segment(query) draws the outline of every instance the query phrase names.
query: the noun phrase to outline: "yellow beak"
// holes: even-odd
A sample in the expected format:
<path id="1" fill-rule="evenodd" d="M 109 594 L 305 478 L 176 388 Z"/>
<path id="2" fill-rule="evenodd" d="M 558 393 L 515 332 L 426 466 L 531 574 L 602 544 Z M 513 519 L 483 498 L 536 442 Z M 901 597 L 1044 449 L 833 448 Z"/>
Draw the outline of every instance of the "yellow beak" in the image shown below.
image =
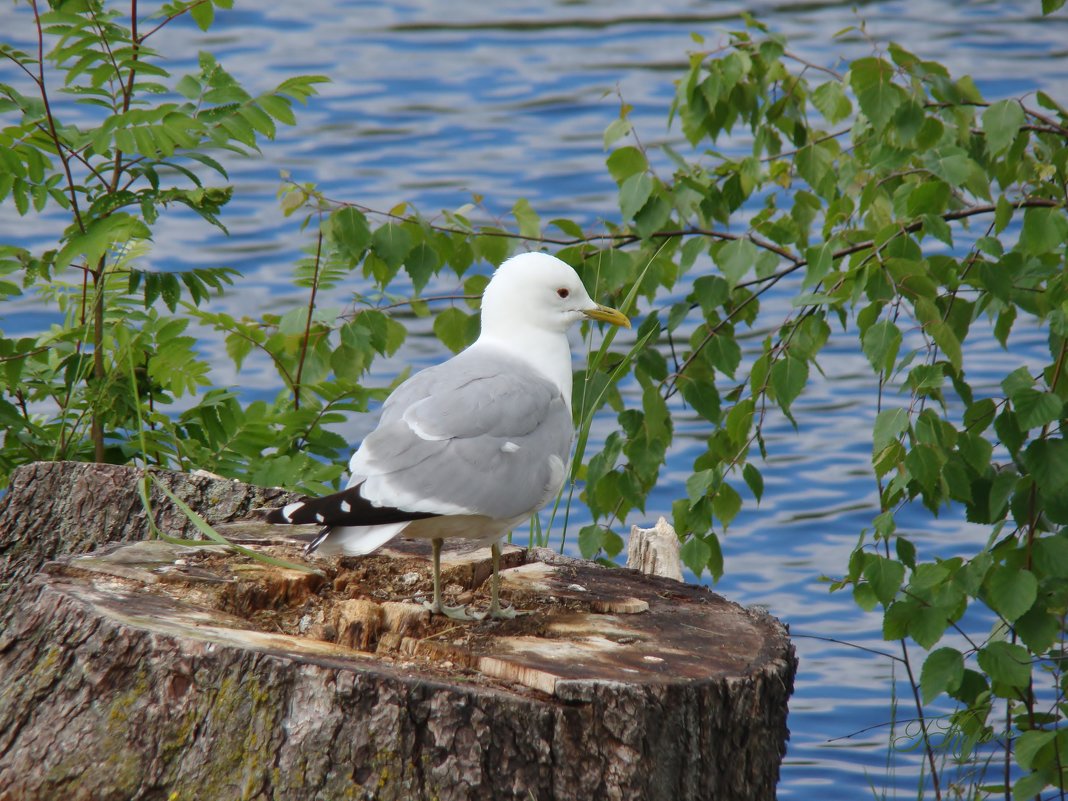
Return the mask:
<path id="1" fill-rule="evenodd" d="M 597 321 L 606 322 L 611 324 L 631 328 L 631 323 L 627 316 L 613 308 L 599 305 L 592 309 L 588 309 L 583 311 L 586 317 Z"/>

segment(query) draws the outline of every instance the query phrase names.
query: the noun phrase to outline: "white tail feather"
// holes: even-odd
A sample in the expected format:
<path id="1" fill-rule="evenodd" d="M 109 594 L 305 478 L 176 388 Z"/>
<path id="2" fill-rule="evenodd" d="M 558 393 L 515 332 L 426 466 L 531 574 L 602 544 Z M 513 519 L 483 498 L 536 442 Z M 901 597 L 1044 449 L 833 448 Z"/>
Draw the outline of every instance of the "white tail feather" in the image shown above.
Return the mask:
<path id="1" fill-rule="evenodd" d="M 316 549 L 316 553 L 323 556 L 358 555 L 365 555 L 377 549 L 395 537 L 408 525 L 410 521 L 399 522 L 372 526 L 345 526 L 333 528 L 330 533 Z"/>

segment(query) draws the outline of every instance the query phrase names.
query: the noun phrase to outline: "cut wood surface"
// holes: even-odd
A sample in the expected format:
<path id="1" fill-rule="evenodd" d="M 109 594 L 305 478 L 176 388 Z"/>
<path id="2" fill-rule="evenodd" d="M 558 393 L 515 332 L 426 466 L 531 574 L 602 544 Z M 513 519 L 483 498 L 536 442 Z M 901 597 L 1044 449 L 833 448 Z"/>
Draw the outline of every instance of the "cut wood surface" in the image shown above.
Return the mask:
<path id="1" fill-rule="evenodd" d="M 462 622 L 429 615 L 420 604 L 430 591 L 429 544 L 401 540 L 367 557 L 306 561 L 316 572 L 279 569 L 212 545 L 194 548 L 133 540 L 51 560 L 37 576 L 12 580 L 7 627 L 0 636 L 0 799 L 336 799 L 772 799 L 787 736 L 786 709 L 796 663 L 784 629 L 775 619 L 743 609 L 700 587 L 562 557 L 548 550 L 504 549 L 501 596 L 525 613 L 513 620 Z M 486 608 L 490 551 L 449 548 L 442 561 L 448 601 Z M 222 534 L 273 555 L 301 562 L 301 530 L 243 521 L 218 526 Z M 115 468 L 102 468 L 108 482 L 116 481 Z M 245 498 L 251 489 L 226 481 Z M 133 488 L 140 474 L 126 469 Z"/>

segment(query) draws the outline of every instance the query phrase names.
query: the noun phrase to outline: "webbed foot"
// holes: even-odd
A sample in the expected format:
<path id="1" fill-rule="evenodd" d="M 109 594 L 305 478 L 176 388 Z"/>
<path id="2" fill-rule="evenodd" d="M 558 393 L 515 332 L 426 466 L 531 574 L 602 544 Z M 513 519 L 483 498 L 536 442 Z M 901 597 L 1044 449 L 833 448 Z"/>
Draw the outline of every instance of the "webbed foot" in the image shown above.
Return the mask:
<path id="1" fill-rule="evenodd" d="M 450 607 L 438 602 L 425 601 L 422 606 L 433 615 L 439 614 L 453 620 L 464 621 L 480 620 L 483 615 L 468 612 L 467 607 L 463 606 Z"/>

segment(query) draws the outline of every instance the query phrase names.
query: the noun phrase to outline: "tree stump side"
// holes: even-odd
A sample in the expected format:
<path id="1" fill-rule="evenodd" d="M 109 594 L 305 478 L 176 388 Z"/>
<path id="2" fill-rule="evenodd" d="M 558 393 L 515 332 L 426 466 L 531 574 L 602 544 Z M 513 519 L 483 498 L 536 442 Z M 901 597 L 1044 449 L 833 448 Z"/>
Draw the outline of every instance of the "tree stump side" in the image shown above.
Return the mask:
<path id="1" fill-rule="evenodd" d="M 48 798 L 167 801 L 174 798 L 325 800 L 342 799 L 473 801 L 477 799 L 661 801 L 772 799 L 787 736 L 786 713 L 795 667 L 793 650 L 778 620 L 742 609 L 703 588 L 538 552 L 543 562 L 512 548 L 504 577 L 507 597 L 533 611 L 513 621 L 460 624 L 411 612 L 417 606 L 394 595 L 400 587 L 429 590 L 429 565 L 417 546 L 353 560 L 317 561 L 321 576 L 270 569 L 233 554 L 147 542 L 110 546 L 87 555 L 64 557 L 12 591 L 10 624 L 0 635 L 0 801 Z M 484 588 L 455 585 L 483 581 L 486 556 L 451 555 L 450 593 L 486 594 Z M 238 527 L 246 544 L 259 526 L 274 538 L 277 528 L 251 523 Z M 300 558 L 297 546 L 263 546 L 289 559 Z M 350 626 L 351 621 L 374 621 L 370 629 Z M 125 480 L 135 485 L 139 472 L 129 469 Z"/>
<path id="2" fill-rule="evenodd" d="M 9 607 L 10 591 L 38 572 L 45 561 L 66 554 L 85 553 L 104 543 L 143 540 L 148 533 L 146 516 L 137 486 L 143 472 L 126 466 L 70 462 L 36 462 L 14 470 L 7 493 L 0 500 L 0 621 L 4 620 Z M 255 508 L 288 502 L 296 496 L 278 488 L 262 488 L 220 478 L 153 469 L 151 475 L 213 524 L 244 518 Z M 158 526 L 172 536 L 201 540 L 201 535 L 189 520 L 159 488 L 153 485 L 150 499 Z"/>

